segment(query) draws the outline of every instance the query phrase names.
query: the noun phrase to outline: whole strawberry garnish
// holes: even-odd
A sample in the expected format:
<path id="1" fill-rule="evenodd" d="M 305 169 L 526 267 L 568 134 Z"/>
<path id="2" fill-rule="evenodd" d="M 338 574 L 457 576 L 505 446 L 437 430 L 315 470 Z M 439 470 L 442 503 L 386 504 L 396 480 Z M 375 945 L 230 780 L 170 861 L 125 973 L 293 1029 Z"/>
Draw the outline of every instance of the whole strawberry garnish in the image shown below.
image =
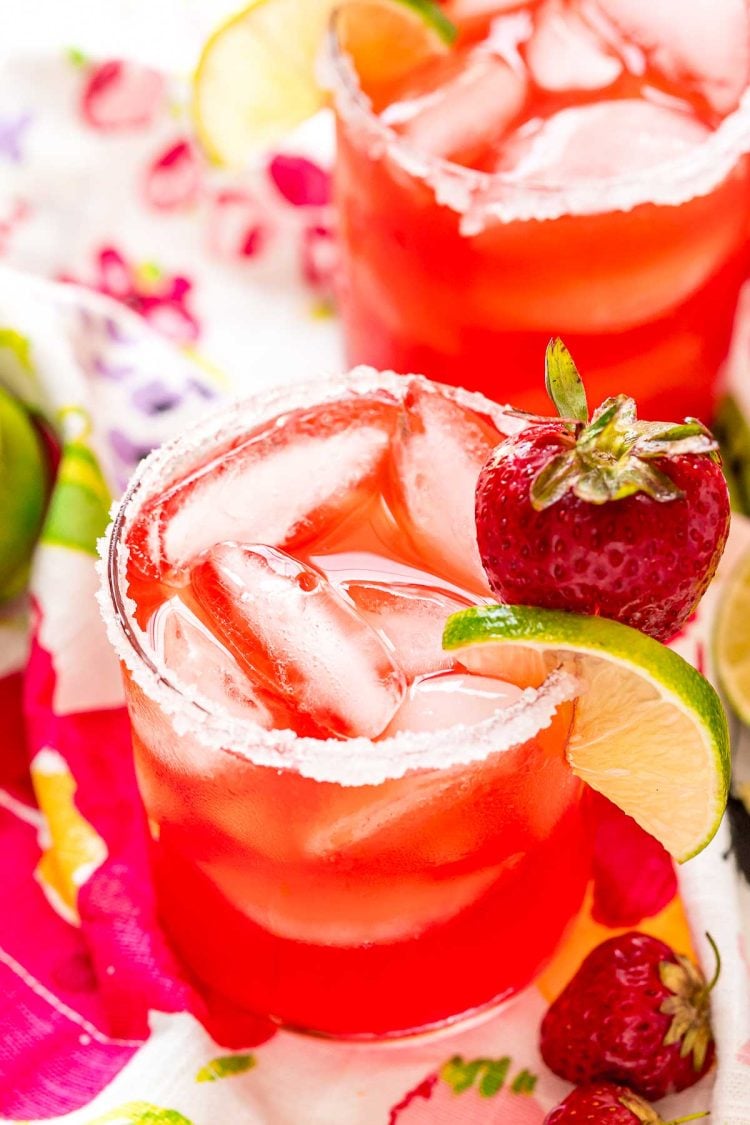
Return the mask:
<path id="1" fill-rule="evenodd" d="M 532 420 L 527 428 L 498 444 L 480 473 L 476 496 L 476 521 L 479 550 L 491 588 L 501 601 L 615 618 L 664 642 L 674 635 L 693 612 L 715 572 L 728 535 L 730 515 L 728 491 L 712 434 L 694 418 L 679 424 L 637 421 L 635 401 L 623 395 L 607 399 L 589 420 L 583 383 L 567 350 L 559 339 L 547 347 L 547 388 L 562 418 Z"/>
<path id="2" fill-rule="evenodd" d="M 605 1080 L 626 1085 L 645 1097 L 655 1100 L 694 1084 L 709 1068 L 715 1054 L 709 1014 L 709 994 L 718 976 L 718 951 L 716 975 L 709 986 L 700 970 L 689 959 L 675 954 L 664 942 L 642 933 L 631 932 L 609 939 L 594 949 L 545 1015 L 541 1029 L 541 1053 L 548 1066 L 558 1075 L 577 1084 Z"/>
<path id="3" fill-rule="evenodd" d="M 700 1112 L 669 1121 L 664 1121 L 651 1105 L 627 1088 L 609 1083 L 599 1083 L 594 1085 L 575 1088 L 562 1103 L 548 1113 L 542 1125 L 605 1125 L 648 1125 L 678 1125 L 706 1117 L 708 1112 Z"/>

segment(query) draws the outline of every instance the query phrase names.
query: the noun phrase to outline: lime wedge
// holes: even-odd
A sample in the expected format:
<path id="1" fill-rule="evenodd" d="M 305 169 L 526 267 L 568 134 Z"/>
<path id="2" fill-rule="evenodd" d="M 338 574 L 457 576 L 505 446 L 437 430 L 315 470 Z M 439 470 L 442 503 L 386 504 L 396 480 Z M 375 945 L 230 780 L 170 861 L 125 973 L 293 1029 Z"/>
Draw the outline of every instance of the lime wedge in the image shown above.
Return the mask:
<path id="1" fill-rule="evenodd" d="M 719 697 L 705 678 L 673 651 L 636 630 L 610 620 L 519 606 L 489 606 L 472 608 L 449 617 L 442 642 L 469 671 L 505 676 L 517 657 L 527 663 L 530 655 L 541 657 L 547 671 L 562 664 L 581 679 L 584 689 L 579 699 L 567 753 L 573 772 L 631 816 L 681 863 L 701 851 L 715 835 L 725 809 L 730 775 L 730 751 L 726 718 Z"/>
<path id="2" fill-rule="evenodd" d="M 41 440 L 25 409 L 15 398 L 0 387 L 0 601 L 13 597 L 23 588 L 31 552 L 40 530 L 45 507 L 49 472 Z"/>
<path id="3" fill-rule="evenodd" d="M 447 52 L 456 31 L 433 0 L 334 0 L 256 0 L 217 29 L 204 46 L 193 81 L 193 114 L 197 135 L 210 158 L 222 165 L 241 166 L 256 149 L 273 143 L 324 105 L 327 98 L 316 77 L 316 65 L 333 11 L 340 9 L 337 25 L 339 40 L 351 57 L 361 77 L 391 81 L 434 56 Z"/>
<path id="4" fill-rule="evenodd" d="M 746 552 L 740 559 L 725 581 L 716 616 L 713 640 L 714 658 L 721 684 L 729 701 L 739 717 L 746 723 L 750 723 L 750 633 L 746 625 L 750 619 L 750 552 Z"/>

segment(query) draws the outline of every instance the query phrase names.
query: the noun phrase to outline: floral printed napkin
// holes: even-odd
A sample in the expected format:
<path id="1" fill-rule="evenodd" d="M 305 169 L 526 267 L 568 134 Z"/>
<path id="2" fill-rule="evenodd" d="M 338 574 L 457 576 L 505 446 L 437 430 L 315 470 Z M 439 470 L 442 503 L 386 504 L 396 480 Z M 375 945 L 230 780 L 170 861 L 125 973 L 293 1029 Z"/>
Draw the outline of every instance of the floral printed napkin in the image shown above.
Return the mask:
<path id="1" fill-rule="evenodd" d="M 541 1063 L 537 1042 L 541 1015 L 588 949 L 614 931 L 637 924 L 684 950 L 705 954 L 708 927 L 722 949 L 724 970 L 713 1000 L 721 1065 L 696 1088 L 663 1104 L 666 1117 L 712 1107 L 714 1123 L 744 1125 L 750 1120 L 750 980 L 744 959 L 737 885 L 727 830 L 680 874 L 680 898 L 669 862 L 619 817 L 608 824 L 608 846 L 599 848 L 596 886 L 564 946 L 533 987 L 479 1025 L 398 1045 L 345 1045 L 293 1035 L 209 1002 L 193 990 L 160 933 L 149 876 L 143 815 L 135 787 L 120 679 L 94 604 L 96 542 L 107 522 L 109 508 L 139 457 L 225 393 L 250 391 L 340 365 L 329 287 L 335 262 L 326 171 L 308 152 L 277 153 L 244 177 L 227 177 L 205 166 L 185 126 L 183 89 L 154 71 L 129 62 L 87 60 L 75 52 L 63 57 L 16 61 L 0 77 L 0 381 L 44 416 L 57 433 L 62 455 L 48 516 L 34 563 L 31 599 L 6 609 L 0 621 L 0 1110 L 6 1121 L 51 1120 L 79 1125 L 246 1125 L 537 1125 L 567 1089 Z M 714 592 L 679 644 L 687 658 L 704 667 Z M 743 521 L 737 521 L 725 570 L 750 537 Z M 660 873 L 646 888 L 638 877 L 647 859 Z"/>

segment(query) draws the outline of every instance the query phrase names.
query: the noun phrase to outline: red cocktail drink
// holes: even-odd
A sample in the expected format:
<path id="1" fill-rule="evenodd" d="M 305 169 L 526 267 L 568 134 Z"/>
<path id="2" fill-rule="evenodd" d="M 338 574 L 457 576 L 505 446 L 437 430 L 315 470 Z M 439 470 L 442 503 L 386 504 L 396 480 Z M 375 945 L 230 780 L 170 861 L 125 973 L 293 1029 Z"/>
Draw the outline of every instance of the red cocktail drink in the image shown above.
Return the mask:
<path id="1" fill-rule="evenodd" d="M 149 458 L 137 475 L 111 532 L 108 601 L 111 634 L 125 668 L 137 772 L 150 823 L 160 911 L 171 941 L 199 982 L 244 1007 L 291 1026 L 335 1035 L 383 1037 L 437 1025 L 493 1003 L 527 984 L 551 953 L 580 904 L 590 872 L 583 785 L 564 759 L 577 685 L 567 674 L 513 661 L 479 676 L 440 646 L 445 618 L 488 595 L 474 537 L 473 494 L 480 467 L 499 437 L 526 422 L 481 398 L 427 383 L 364 371 L 328 384 L 304 387 L 234 406 Z"/>
<path id="2" fill-rule="evenodd" d="M 341 307 L 349 359 L 465 385 L 533 411 L 543 407 L 535 363 L 549 337 L 562 334 L 586 374 L 593 400 L 622 391 L 633 395 L 648 416 L 711 415 L 719 370 L 727 352 L 737 296 L 748 265 L 750 109 L 745 92 L 748 75 L 748 15 L 744 5 L 643 4 L 638 0 L 547 1 L 541 4 L 495 4 L 497 12 L 466 23 L 452 51 L 389 86 L 361 78 L 338 42 L 335 21 L 328 48 L 339 130 L 335 182 L 342 251 Z M 470 4 L 455 0 L 457 19 Z"/>

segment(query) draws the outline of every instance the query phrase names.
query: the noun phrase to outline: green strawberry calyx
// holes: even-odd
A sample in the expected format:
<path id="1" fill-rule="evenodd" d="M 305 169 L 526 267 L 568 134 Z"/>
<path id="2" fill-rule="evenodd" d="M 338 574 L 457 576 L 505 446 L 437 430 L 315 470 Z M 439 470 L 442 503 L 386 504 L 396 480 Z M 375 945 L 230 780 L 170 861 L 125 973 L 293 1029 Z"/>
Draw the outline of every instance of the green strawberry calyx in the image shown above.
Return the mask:
<path id="1" fill-rule="evenodd" d="M 718 444 L 709 430 L 696 418 L 687 418 L 681 423 L 638 421 L 635 400 L 623 394 L 607 398 L 590 418 L 583 382 L 570 353 L 559 337 L 548 344 L 545 358 L 546 388 L 564 424 L 565 449 L 556 455 L 541 469 L 532 482 L 530 497 L 533 508 L 540 511 L 556 503 L 570 492 L 583 501 L 599 505 L 642 492 L 660 503 L 682 498 L 683 492 L 655 462 L 687 454 L 718 456 Z"/>
<path id="2" fill-rule="evenodd" d="M 708 1049 L 713 1038 L 709 1006 L 710 995 L 720 975 L 721 961 L 717 946 L 710 934 L 705 934 L 715 955 L 716 965 L 712 979 L 708 983 L 699 967 L 687 958 L 676 954 L 676 962 L 664 961 L 659 964 L 659 973 L 662 984 L 672 994 L 662 1002 L 660 1011 L 673 1017 L 664 1039 L 664 1045 L 680 1044 L 680 1055 L 683 1059 L 691 1054 L 696 1072 L 702 1071 Z"/>
<path id="3" fill-rule="evenodd" d="M 665 1121 L 651 1105 L 635 1094 L 624 1094 L 617 1100 L 632 1113 L 639 1125 L 680 1125 L 709 1116 L 709 1111 L 702 1111 L 678 1118 Z"/>

